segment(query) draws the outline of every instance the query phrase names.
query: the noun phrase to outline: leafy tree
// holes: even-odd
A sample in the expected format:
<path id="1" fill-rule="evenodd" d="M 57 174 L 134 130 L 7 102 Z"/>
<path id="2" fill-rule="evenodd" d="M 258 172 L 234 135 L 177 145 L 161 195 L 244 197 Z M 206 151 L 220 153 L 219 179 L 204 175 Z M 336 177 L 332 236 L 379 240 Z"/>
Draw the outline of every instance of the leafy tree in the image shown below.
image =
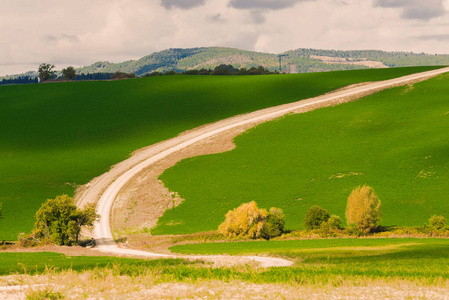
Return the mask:
<path id="1" fill-rule="evenodd" d="M 233 75 L 237 74 L 239 70 L 230 65 L 220 64 L 222 65 L 217 66 L 211 74 L 212 75 Z"/>
<path id="2" fill-rule="evenodd" d="M 69 80 L 71 80 L 75 78 L 76 76 L 76 70 L 71 66 L 68 67 L 62 70 L 62 72 L 64 79 Z"/>
<path id="3" fill-rule="evenodd" d="M 305 219 L 304 222 L 305 228 L 309 230 L 315 229 L 319 229 L 321 225 L 323 222 L 327 222 L 330 217 L 329 213 L 324 209 L 317 205 L 310 207 L 306 213 Z"/>
<path id="4" fill-rule="evenodd" d="M 127 79 L 134 78 L 137 76 L 133 73 L 128 73 L 117 71 L 111 77 L 112 80 L 117 79 L 115 80 L 123 79 Z"/>
<path id="5" fill-rule="evenodd" d="M 219 227 L 218 231 L 228 238 L 259 238 L 261 237 L 267 239 L 278 236 L 283 232 L 284 226 L 284 215 L 282 209 L 271 207 L 268 213 L 266 209 L 259 209 L 255 201 L 247 203 L 243 204 L 237 208 L 228 212 L 225 220 Z"/>
<path id="6" fill-rule="evenodd" d="M 284 229 L 284 225 L 285 223 L 284 218 L 285 216 L 282 210 L 283 209 L 272 207 L 269 211 L 267 218 L 262 229 L 262 233 L 261 236 L 266 239 L 269 239 L 274 237 L 279 236 L 283 233 Z"/>
<path id="7" fill-rule="evenodd" d="M 381 216 L 381 211 L 380 207 L 381 203 L 376 194 L 372 188 L 366 185 L 355 188 L 351 193 L 348 198 L 346 210 L 346 218 L 347 224 L 354 227 L 355 229 L 364 233 L 367 233 L 376 229 L 380 220 Z"/>
<path id="8" fill-rule="evenodd" d="M 447 220 L 442 216 L 436 215 L 434 215 L 429 219 L 429 223 L 434 229 L 439 230 L 443 229 L 446 225 L 447 224 Z"/>
<path id="9" fill-rule="evenodd" d="M 87 206 L 82 210 L 78 209 L 74 204 L 72 198 L 66 195 L 56 196 L 56 199 L 49 199 L 44 203 L 42 205 L 35 215 L 36 220 L 32 234 L 36 239 L 43 240 L 47 239 L 58 245 L 69 245 L 78 242 L 81 226 L 92 226 L 95 220 L 99 217 L 95 211 L 95 205 L 93 204 Z"/>
<path id="10" fill-rule="evenodd" d="M 0 202 L 0 219 L 2 219 L 2 202 Z"/>
<path id="11" fill-rule="evenodd" d="M 331 229 L 341 229 L 342 225 L 342 220 L 339 216 L 335 215 L 331 215 L 327 222 L 328 227 Z"/>
<path id="12" fill-rule="evenodd" d="M 45 63 L 41 63 L 38 69 L 38 71 L 40 80 L 43 81 L 51 79 L 55 73 L 55 71 L 53 70 L 55 67 L 54 65 Z"/>
<path id="13" fill-rule="evenodd" d="M 259 209 L 255 201 L 243 204 L 235 209 L 230 211 L 226 214 L 226 218 L 224 222 L 219 225 L 218 231 L 226 237 L 233 238 L 257 238 L 261 237 L 262 233 L 262 229 L 265 222 L 268 216 L 268 213 L 266 209 Z"/>

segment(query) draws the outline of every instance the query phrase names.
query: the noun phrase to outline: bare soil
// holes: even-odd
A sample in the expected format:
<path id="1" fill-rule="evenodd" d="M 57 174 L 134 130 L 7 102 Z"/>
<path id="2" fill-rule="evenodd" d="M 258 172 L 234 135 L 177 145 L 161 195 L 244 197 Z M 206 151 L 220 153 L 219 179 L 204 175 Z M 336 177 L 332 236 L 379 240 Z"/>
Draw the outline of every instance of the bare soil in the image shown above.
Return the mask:
<path id="1" fill-rule="evenodd" d="M 78 273 L 72 272 L 64 272 L 60 274 L 54 274 L 34 276 L 26 275 L 15 275 L 0 277 L 0 299 L 24 299 L 32 295 L 42 295 L 42 291 L 61 294 L 69 299 L 79 299 L 83 298 L 96 299 L 448 299 L 449 290 L 445 284 L 441 287 L 425 286 L 411 282 L 397 280 L 392 282 L 365 280 L 367 282 L 354 283 L 343 280 L 337 287 L 330 284 L 323 286 L 312 286 L 281 284 L 257 284 L 233 280 L 228 282 L 209 280 L 201 280 L 194 282 L 183 282 L 159 283 L 153 275 L 136 278 L 125 276 L 112 276 L 108 274 L 95 274 L 91 272 Z"/>
<path id="2" fill-rule="evenodd" d="M 322 61 L 323 63 L 332 64 L 345 64 L 362 65 L 366 66 L 370 68 L 388 68 L 388 66 L 384 65 L 382 62 L 366 60 L 367 59 L 360 60 L 356 60 L 352 58 L 346 59 L 347 58 L 333 57 L 323 56 L 311 55 L 310 58 Z"/>

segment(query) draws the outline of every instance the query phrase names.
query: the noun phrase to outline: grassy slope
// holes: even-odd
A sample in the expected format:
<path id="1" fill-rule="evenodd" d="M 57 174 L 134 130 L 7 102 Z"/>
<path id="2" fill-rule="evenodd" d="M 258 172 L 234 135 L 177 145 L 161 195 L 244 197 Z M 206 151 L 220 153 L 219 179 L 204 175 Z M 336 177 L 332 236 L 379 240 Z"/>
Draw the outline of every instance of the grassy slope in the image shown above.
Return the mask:
<path id="1" fill-rule="evenodd" d="M 238 76 L 230 77 L 208 76 L 168 76 L 109 82 L 81 82 L 4 86 L 0 88 L 0 200 L 3 204 L 4 219 L 0 221 L 0 239 L 15 239 L 18 233 L 31 230 L 33 222 L 33 215 L 45 199 L 64 193 L 73 194 L 73 185 L 79 185 L 106 171 L 108 167 L 124 159 L 134 150 L 172 137 L 188 129 L 238 114 L 314 96 L 356 82 L 380 80 L 434 68 L 428 67 L 354 71 L 276 76 Z"/>
<path id="2" fill-rule="evenodd" d="M 374 188 L 382 202 L 383 212 L 383 225 L 400 225 L 415 226 L 424 224 L 432 214 L 443 214 L 447 219 L 449 210 L 447 198 L 449 191 L 449 161 L 447 131 L 449 127 L 449 74 L 409 87 L 394 88 L 351 103 L 298 115 L 292 115 L 276 121 L 263 124 L 235 139 L 237 148 L 230 152 L 184 160 L 162 174 L 161 178 L 170 189 L 178 192 L 186 201 L 176 208 L 167 212 L 159 221 L 159 226 L 152 232 L 158 234 L 171 234 L 215 230 L 224 219 L 225 212 L 253 199 L 262 207 L 267 208 L 274 206 L 282 208 L 286 214 L 286 228 L 291 229 L 301 229 L 306 210 L 316 204 L 343 218 L 348 194 L 358 185 L 368 184 Z"/>
<path id="3" fill-rule="evenodd" d="M 53 270 L 71 270 L 78 271 L 93 270 L 93 276 L 130 276 L 149 275 L 154 282 L 195 282 L 202 279 L 226 281 L 241 280 L 259 283 L 285 283 L 320 286 L 327 283 L 337 286 L 344 284 L 359 284 L 374 279 L 382 279 L 392 283 L 396 280 L 401 283 L 403 279 L 430 285 L 447 283 L 449 276 L 447 269 L 449 262 L 449 239 L 330 239 L 328 240 L 305 240 L 276 242 L 272 241 L 233 243 L 217 243 L 174 246 L 172 250 L 185 253 L 231 253 L 235 254 L 262 253 L 286 257 L 298 263 L 292 267 L 264 269 L 256 269 L 244 267 L 226 268 L 211 268 L 195 263 L 179 260 L 150 260 L 108 257 L 70 257 L 55 253 L 0 253 L 0 275 L 17 274 L 33 274 L 46 273 L 46 269 Z"/>
<path id="4" fill-rule="evenodd" d="M 71 270 L 80 272 L 97 268 L 110 268 L 114 265 L 120 265 L 131 271 L 136 269 L 168 267 L 192 264 L 190 262 L 179 259 L 168 259 L 152 260 L 112 257 L 106 256 L 67 256 L 63 254 L 48 252 L 37 252 L 33 253 L 27 252 L 0 252 L 0 276 L 14 274 L 28 274 L 30 275 L 42 273 L 50 268 L 57 271 L 72 269 Z"/>
<path id="5" fill-rule="evenodd" d="M 393 239 L 337 239 L 315 240 L 269 241 L 195 244 L 174 246 L 170 249 L 175 252 L 186 253 L 211 254 L 260 254 L 265 253 L 289 258 L 299 262 L 294 268 L 276 268 L 266 272 L 265 276 L 280 281 L 315 282 L 313 283 L 331 281 L 336 283 L 343 278 L 350 280 L 370 278 L 423 279 L 433 282 L 443 282 L 449 278 L 447 267 L 449 263 L 449 239 Z"/>

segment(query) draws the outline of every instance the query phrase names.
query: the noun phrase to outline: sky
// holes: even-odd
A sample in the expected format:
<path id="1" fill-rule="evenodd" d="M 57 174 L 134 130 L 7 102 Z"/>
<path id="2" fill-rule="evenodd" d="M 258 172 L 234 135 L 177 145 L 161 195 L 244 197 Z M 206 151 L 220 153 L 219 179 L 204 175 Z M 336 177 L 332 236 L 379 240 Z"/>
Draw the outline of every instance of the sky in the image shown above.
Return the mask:
<path id="1" fill-rule="evenodd" d="M 12 0 L 0 0 L 0 75 L 15 74 L 37 69 L 40 63 L 52 63 L 59 70 L 68 66 L 81 67 L 100 61 L 119 62 L 136 59 L 155 52 L 170 48 L 183 48 L 217 46 L 229 47 L 261 52 L 278 53 L 299 48 L 310 48 L 348 50 L 371 49 L 390 51 L 404 51 L 449 54 L 449 0 Z"/>

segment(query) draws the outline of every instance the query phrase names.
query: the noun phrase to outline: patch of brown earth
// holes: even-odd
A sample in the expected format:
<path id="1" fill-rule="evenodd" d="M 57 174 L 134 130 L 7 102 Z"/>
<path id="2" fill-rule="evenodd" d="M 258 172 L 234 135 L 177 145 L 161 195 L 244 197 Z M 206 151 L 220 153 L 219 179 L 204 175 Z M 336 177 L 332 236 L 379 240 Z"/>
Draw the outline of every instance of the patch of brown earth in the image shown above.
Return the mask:
<path id="1" fill-rule="evenodd" d="M 166 210 L 178 206 L 183 200 L 177 194 L 168 190 L 158 178 L 163 171 L 171 167 L 181 160 L 186 158 L 209 154 L 218 153 L 232 150 L 235 146 L 232 141 L 234 137 L 255 125 L 249 124 L 218 135 L 179 151 L 154 164 L 137 175 L 122 189 L 113 205 L 111 222 L 113 231 L 123 234 L 134 232 L 143 232 L 147 231 L 156 225 L 158 219 Z"/>
<path id="2" fill-rule="evenodd" d="M 88 271 L 81 273 L 65 271 L 58 274 L 52 273 L 45 275 L 32 276 L 28 275 L 13 275 L 5 277 L 0 277 L 0 299 L 24 299 L 28 296 L 45 294 L 43 292 L 59 293 L 64 297 L 70 299 L 80 299 L 84 298 L 93 299 L 446 299 L 449 292 L 446 284 L 440 286 L 427 286 L 412 282 L 396 280 L 389 282 L 377 280 L 365 280 L 359 283 L 342 279 L 342 283 L 336 285 L 328 284 L 323 286 L 294 284 L 266 283 L 259 284 L 234 280 L 227 281 L 209 280 L 200 280 L 184 282 L 160 282 L 156 275 L 150 274 L 136 277 L 124 276 L 116 276 L 106 272 L 99 274 L 93 271 Z"/>
<path id="3" fill-rule="evenodd" d="M 327 64 L 345 64 L 362 65 L 366 66 L 370 68 L 388 68 L 388 66 L 384 65 L 382 62 L 366 60 L 367 59 L 357 60 L 353 59 L 355 58 L 348 58 L 332 57 L 324 56 L 310 55 L 310 59 L 315 59 Z"/>

